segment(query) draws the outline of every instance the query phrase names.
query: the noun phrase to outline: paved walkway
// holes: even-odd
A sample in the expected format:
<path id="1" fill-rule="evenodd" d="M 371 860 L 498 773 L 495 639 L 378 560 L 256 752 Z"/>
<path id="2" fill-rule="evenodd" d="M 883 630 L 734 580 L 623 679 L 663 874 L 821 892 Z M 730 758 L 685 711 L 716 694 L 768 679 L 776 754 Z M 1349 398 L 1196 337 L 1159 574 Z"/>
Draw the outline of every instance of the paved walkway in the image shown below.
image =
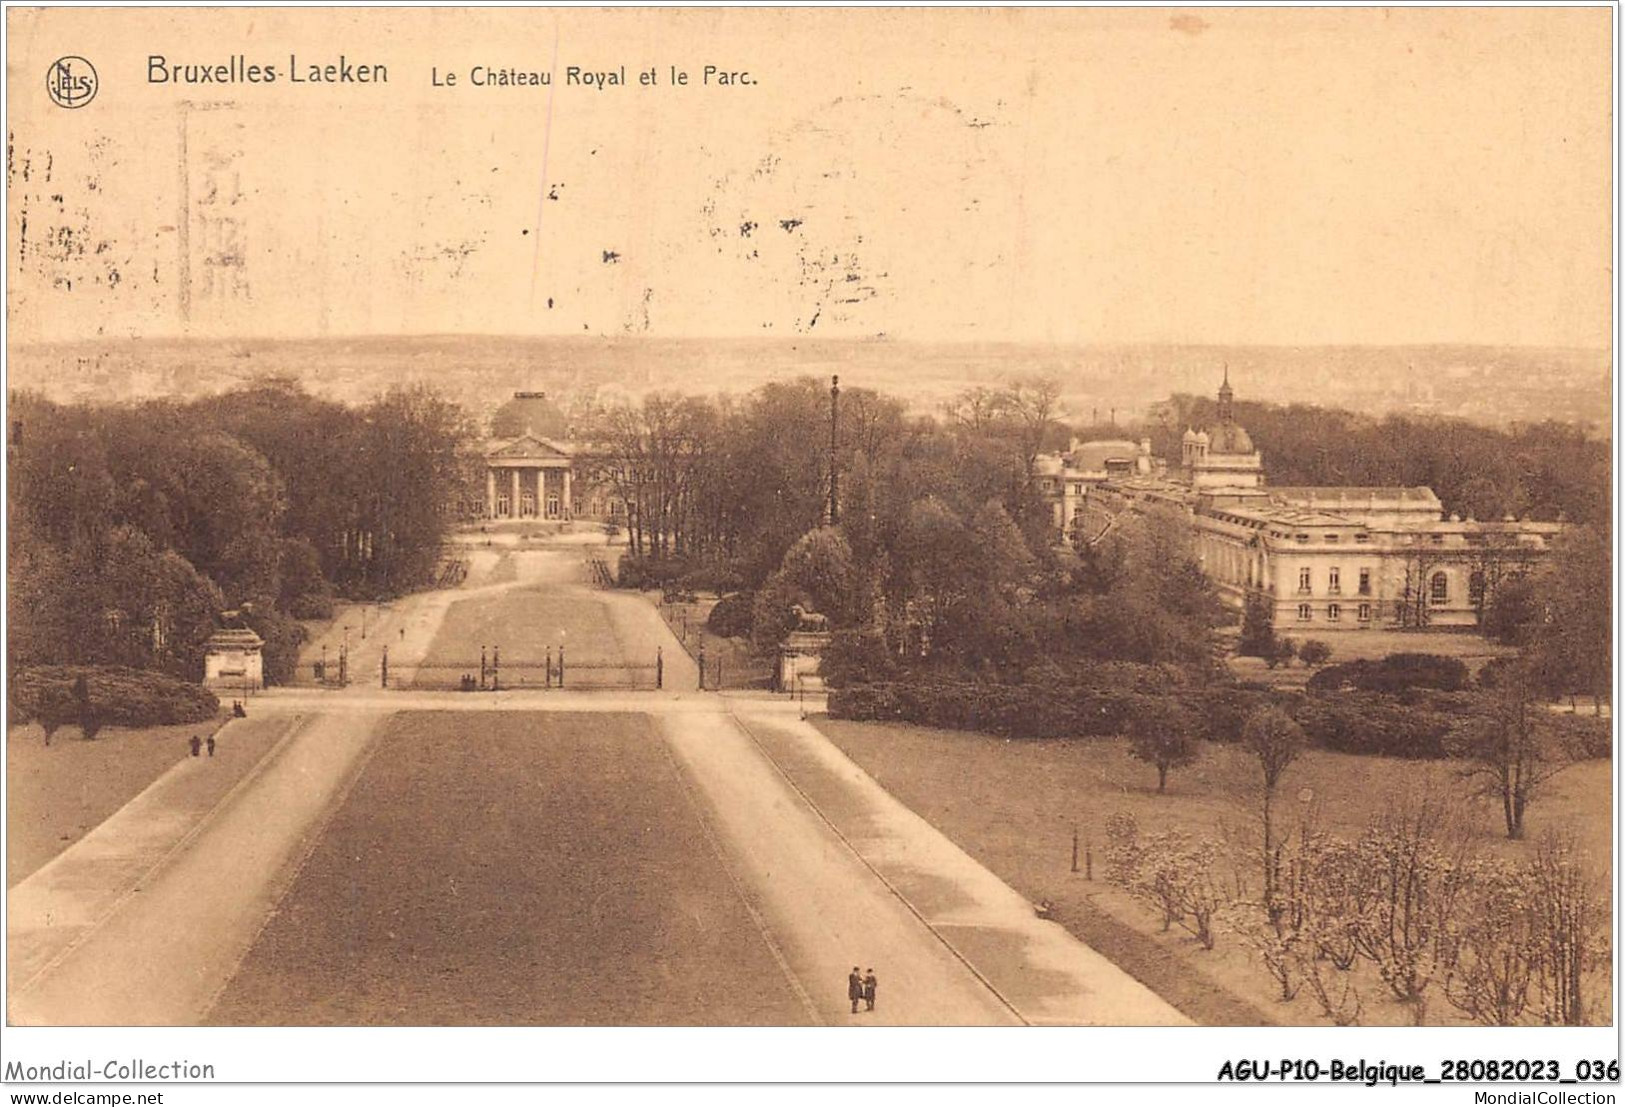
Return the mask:
<path id="1" fill-rule="evenodd" d="M 947 948 L 1026 1023 L 1061 1025 L 1189 1025 L 1187 1017 L 1055 923 L 1040 918 L 1032 904 L 889 793 L 796 712 L 771 705 L 740 705 L 734 716 L 754 745 L 880 883 L 907 905 L 922 927 Z"/>
<path id="2" fill-rule="evenodd" d="M 700 796 L 744 891 L 754 900 L 788 967 L 824 1023 L 904 1025 L 1017 1025 L 1022 1019 L 949 948 L 937 940 L 903 900 L 891 893 L 813 810 L 803 803 L 728 714 L 718 712 L 661 715 L 659 723 L 682 771 Z M 848 972 L 854 967 L 875 968 L 879 981 L 877 1011 L 852 1015 L 846 991 Z"/>
<path id="3" fill-rule="evenodd" d="M 102 922 L 178 851 L 188 846 L 204 822 L 250 782 L 277 753 L 302 721 L 298 713 L 261 719 L 232 720 L 215 733 L 219 756 L 179 757 L 176 764 L 91 832 L 13 887 L 8 896 L 7 972 L 12 996 Z"/>
<path id="4" fill-rule="evenodd" d="M 9 992 L 9 1021 L 23 1025 L 197 1025 L 275 907 L 307 846 L 317 838 L 319 819 L 334 807 L 361 764 L 378 718 L 349 716 L 310 720 L 261 763 L 261 768 L 223 800 L 132 887 L 115 895 L 116 883 L 97 874 L 94 856 L 86 856 L 87 837 L 47 868 L 86 874 L 92 886 L 82 890 L 54 878 L 32 896 L 36 915 L 65 919 L 63 908 L 114 898 L 99 920 L 91 909 L 74 940 Z M 108 822 L 98 840 L 125 850 L 125 840 L 142 841 L 148 826 L 167 822 L 145 793 Z M 13 890 L 13 929 L 23 921 L 16 916 L 19 892 L 47 869 Z"/>

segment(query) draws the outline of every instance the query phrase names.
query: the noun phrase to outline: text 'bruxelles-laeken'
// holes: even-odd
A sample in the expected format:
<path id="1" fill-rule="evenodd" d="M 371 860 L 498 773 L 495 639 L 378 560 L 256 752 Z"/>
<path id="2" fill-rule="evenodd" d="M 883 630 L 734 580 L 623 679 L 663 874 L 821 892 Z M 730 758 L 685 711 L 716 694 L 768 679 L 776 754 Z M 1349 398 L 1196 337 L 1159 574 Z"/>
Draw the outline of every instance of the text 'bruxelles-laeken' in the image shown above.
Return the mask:
<path id="1" fill-rule="evenodd" d="M 314 61 L 300 60 L 296 54 L 289 54 L 285 66 L 273 63 L 250 62 L 245 55 L 235 54 L 223 62 L 192 61 L 171 63 L 164 55 L 149 55 L 147 59 L 147 80 L 149 84 L 271 84 L 283 81 L 293 84 L 372 84 L 389 83 L 388 67 L 382 64 L 356 62 L 341 53 L 336 60 Z"/>

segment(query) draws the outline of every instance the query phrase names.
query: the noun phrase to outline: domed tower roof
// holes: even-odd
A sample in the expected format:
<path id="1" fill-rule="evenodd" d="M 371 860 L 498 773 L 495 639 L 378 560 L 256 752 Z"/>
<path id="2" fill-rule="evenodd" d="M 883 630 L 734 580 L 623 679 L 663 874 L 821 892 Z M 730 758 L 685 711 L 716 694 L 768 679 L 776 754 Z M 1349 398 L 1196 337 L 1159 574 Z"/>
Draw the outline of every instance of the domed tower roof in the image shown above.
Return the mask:
<path id="1" fill-rule="evenodd" d="M 530 392 L 520 391 L 500 407 L 492 417 L 490 431 L 493 438 L 515 438 L 527 434 L 540 438 L 559 439 L 567 437 L 568 421 L 559 407 L 548 398 L 546 392 Z"/>
<path id="2" fill-rule="evenodd" d="M 1220 425 L 1210 436 L 1210 452 L 1214 454 L 1251 454 L 1255 452 L 1253 443 L 1245 429 L 1235 422 L 1228 422 Z"/>
<path id="3" fill-rule="evenodd" d="M 1196 441 L 1196 432 L 1192 429 L 1188 427 L 1182 438 L 1182 442 L 1189 443 Z"/>
<path id="4" fill-rule="evenodd" d="M 1208 434 L 1210 453 L 1218 455 L 1249 455 L 1255 452 L 1254 444 L 1245 429 L 1234 420 L 1234 393 L 1228 379 L 1228 368 L 1226 364 L 1222 383 L 1218 393 L 1218 426 Z"/>

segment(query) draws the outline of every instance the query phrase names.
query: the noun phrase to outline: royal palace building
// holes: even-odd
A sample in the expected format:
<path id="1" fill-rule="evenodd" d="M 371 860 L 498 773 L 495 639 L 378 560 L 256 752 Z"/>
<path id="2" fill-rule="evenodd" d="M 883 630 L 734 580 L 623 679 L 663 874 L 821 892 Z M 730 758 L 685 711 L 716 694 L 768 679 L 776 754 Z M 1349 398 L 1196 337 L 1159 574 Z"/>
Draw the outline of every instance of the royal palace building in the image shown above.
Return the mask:
<path id="1" fill-rule="evenodd" d="M 1234 415 L 1234 398 L 1227 376 L 1219 391 L 1216 426 L 1184 432 L 1178 468 L 1149 457 L 1148 442 L 1130 452 L 1127 443 L 1106 443 L 1105 465 L 1089 471 L 1065 461 L 1065 456 L 1089 456 L 1086 443 L 1068 455 L 1047 458 L 1039 471 L 1075 472 L 1082 496 L 1046 488 L 1059 525 L 1076 541 L 1097 542 L 1125 512 L 1140 512 L 1161 504 L 1191 517 L 1197 557 L 1225 601 L 1238 608 L 1255 591 L 1270 603 L 1277 629 L 1351 630 L 1401 626 L 1476 627 L 1487 599 L 1501 581 L 1529 570 L 1545 553 L 1562 524 L 1514 520 L 1482 521 L 1446 514 L 1434 490 L 1424 487 L 1269 487 L 1265 481 L 1262 456 Z"/>
<path id="2" fill-rule="evenodd" d="M 542 392 L 517 392 L 492 415 L 489 436 L 483 445 L 484 495 L 473 497 L 470 514 L 494 520 L 568 520 L 624 521 L 626 513 L 624 501 L 616 489 L 611 462 L 602 452 L 575 443 L 565 414 Z"/>

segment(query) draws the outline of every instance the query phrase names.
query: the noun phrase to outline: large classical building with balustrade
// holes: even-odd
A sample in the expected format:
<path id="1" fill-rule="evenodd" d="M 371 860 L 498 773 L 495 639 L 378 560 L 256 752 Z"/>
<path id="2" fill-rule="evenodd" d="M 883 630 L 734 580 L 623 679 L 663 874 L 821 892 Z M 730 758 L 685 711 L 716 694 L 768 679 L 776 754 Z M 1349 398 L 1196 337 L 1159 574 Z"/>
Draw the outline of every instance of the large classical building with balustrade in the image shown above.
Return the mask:
<path id="1" fill-rule="evenodd" d="M 1515 520 L 1483 521 L 1446 514 L 1434 490 L 1424 487 L 1272 487 L 1266 484 L 1262 455 L 1235 418 L 1233 392 L 1226 376 L 1219 393 L 1216 425 L 1184 432 L 1178 468 L 1149 460 L 1084 483 L 1083 503 L 1062 512 L 1075 541 L 1098 542 L 1128 512 L 1142 512 L 1160 505 L 1187 515 L 1193 524 L 1197 558 L 1228 604 L 1240 607 L 1252 592 L 1264 597 L 1272 607 L 1277 630 L 1330 631 L 1402 626 L 1476 627 L 1487 599 L 1501 581 L 1527 571 L 1543 557 L 1562 524 Z"/>
<path id="2" fill-rule="evenodd" d="M 566 416 L 543 392 L 517 392 L 492 417 L 489 436 L 484 447 L 484 493 L 472 513 L 491 520 L 535 519 L 565 521 L 576 519 L 611 521 L 625 520 L 625 504 L 615 488 L 608 460 L 603 454 L 576 443 Z"/>

